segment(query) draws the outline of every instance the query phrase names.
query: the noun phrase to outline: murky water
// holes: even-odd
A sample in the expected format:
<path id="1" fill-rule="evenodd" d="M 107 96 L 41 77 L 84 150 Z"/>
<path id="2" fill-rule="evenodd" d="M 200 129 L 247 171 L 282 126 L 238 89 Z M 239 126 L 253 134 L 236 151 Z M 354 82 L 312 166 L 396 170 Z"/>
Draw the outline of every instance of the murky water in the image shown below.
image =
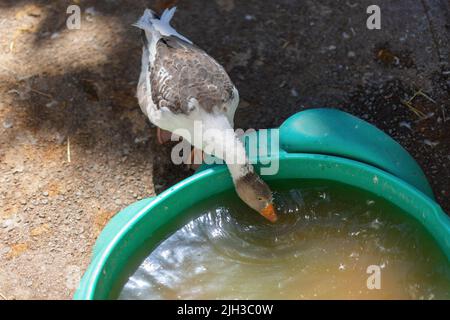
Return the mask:
<path id="1" fill-rule="evenodd" d="M 389 298 L 404 299 L 450 299 L 450 265 L 435 243 L 419 224 L 385 201 L 354 189 L 340 185 L 303 183 L 300 189 L 296 183 L 271 186 L 277 191 L 276 198 L 281 215 L 278 223 L 271 224 L 250 210 L 238 200 L 234 192 L 225 193 L 192 209 L 203 214 L 190 222 L 167 239 L 149 255 L 125 285 L 119 299 L 364 299 Z"/>

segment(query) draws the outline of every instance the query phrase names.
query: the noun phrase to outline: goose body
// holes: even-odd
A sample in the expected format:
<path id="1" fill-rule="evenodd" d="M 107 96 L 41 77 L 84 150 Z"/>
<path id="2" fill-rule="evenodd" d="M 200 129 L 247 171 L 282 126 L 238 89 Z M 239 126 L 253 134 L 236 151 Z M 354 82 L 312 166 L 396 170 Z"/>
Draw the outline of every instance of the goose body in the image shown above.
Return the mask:
<path id="1" fill-rule="evenodd" d="M 195 147 L 224 160 L 227 164 L 238 194 L 246 203 L 272 221 L 277 220 L 272 205 L 272 196 L 269 188 L 255 173 L 247 158 L 243 144 L 233 132 L 234 115 L 239 102 L 238 91 L 222 66 L 209 55 L 171 27 L 170 23 L 175 11 L 175 7 L 164 11 L 160 18 L 153 11 L 146 9 L 143 15 L 135 25 L 142 30 L 143 46 L 141 72 L 138 84 L 137 95 L 141 109 L 153 124 L 164 130 L 176 133 Z M 209 130 L 214 134 L 205 134 Z"/>

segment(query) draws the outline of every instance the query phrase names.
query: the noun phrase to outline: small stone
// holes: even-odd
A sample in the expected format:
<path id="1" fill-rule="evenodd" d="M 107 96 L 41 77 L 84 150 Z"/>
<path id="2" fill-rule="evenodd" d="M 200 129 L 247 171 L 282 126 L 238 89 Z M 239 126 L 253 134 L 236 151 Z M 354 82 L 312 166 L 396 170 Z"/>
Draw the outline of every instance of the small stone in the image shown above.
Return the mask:
<path id="1" fill-rule="evenodd" d="M 119 199 L 116 199 L 115 202 L 116 205 L 121 205 L 122 203 L 123 202 Z"/>
<path id="2" fill-rule="evenodd" d="M 433 148 L 437 146 L 440 143 L 436 141 L 431 141 L 427 139 L 426 138 L 423 142 L 424 144 Z"/>
<path id="3" fill-rule="evenodd" d="M 93 16 L 97 15 L 98 13 L 94 7 L 87 7 L 89 8 L 85 9 L 85 13 L 88 15 Z"/>
<path id="4" fill-rule="evenodd" d="M 411 124 L 410 123 L 405 121 L 401 121 L 399 124 L 400 127 L 404 127 L 410 130 L 412 130 Z"/>
<path id="5" fill-rule="evenodd" d="M 3 127 L 6 129 L 12 128 L 13 126 L 13 121 L 11 119 L 7 119 L 3 121 Z"/>
<path id="6" fill-rule="evenodd" d="M 13 173 L 22 173 L 24 170 L 24 166 L 21 164 L 17 165 L 13 170 Z"/>
<path id="7" fill-rule="evenodd" d="M 52 101 L 47 103 L 46 106 L 47 108 L 51 108 L 55 107 L 58 103 L 57 101 L 53 100 Z"/>

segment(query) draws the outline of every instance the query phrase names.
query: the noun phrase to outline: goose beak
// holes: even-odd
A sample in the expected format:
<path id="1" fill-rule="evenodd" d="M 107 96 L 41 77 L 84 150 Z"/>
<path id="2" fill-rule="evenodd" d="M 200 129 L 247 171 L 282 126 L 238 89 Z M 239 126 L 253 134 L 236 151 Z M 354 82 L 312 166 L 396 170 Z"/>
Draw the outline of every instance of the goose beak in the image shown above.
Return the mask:
<path id="1" fill-rule="evenodd" d="M 271 222 L 274 223 L 276 222 L 278 218 L 275 212 L 275 210 L 273 206 L 273 204 L 268 204 L 265 208 L 260 211 L 261 215 L 263 216 Z"/>

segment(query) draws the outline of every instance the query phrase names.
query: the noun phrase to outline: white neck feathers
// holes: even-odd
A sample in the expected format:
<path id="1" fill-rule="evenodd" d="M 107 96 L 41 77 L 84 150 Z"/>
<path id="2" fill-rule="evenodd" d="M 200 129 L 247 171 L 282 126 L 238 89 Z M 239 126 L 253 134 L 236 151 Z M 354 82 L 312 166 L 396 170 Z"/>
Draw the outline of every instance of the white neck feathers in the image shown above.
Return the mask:
<path id="1" fill-rule="evenodd" d="M 243 142 L 237 137 L 233 129 L 225 116 L 217 116 L 213 116 L 214 120 L 210 119 L 207 120 L 208 125 L 203 132 L 203 151 L 225 161 L 226 162 L 234 182 L 235 181 L 244 176 L 250 172 L 253 172 L 253 168 L 248 160 Z"/>

